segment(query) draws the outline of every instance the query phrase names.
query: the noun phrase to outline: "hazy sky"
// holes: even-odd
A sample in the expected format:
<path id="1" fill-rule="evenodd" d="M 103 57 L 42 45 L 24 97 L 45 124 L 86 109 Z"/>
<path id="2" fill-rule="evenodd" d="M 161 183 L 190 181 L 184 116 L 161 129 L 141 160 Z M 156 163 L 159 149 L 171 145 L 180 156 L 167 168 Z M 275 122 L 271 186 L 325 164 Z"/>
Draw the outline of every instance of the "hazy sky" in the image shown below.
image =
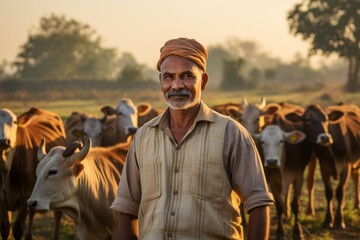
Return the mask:
<path id="1" fill-rule="evenodd" d="M 0 62 L 4 59 L 10 61 L 14 60 L 21 44 L 25 43 L 30 30 L 38 26 L 40 17 L 54 13 L 59 15 L 63 14 L 68 17 L 90 25 L 104 40 L 103 46 L 117 48 L 120 56 L 121 52 L 129 52 L 133 54 L 139 63 L 144 63 L 154 68 L 159 55 L 159 50 L 165 41 L 171 38 L 184 37 L 195 38 L 206 46 L 224 43 L 227 38 L 234 37 L 244 40 L 252 40 L 258 42 L 262 50 L 274 57 L 279 57 L 286 61 L 293 59 L 296 52 L 301 52 L 304 57 L 307 53 L 308 44 L 302 41 L 300 37 L 290 36 L 286 19 L 287 12 L 291 9 L 293 5 L 301 0 L 184 0 L 178 1 L 170 0 L 24 0 L 0 0 Z"/>

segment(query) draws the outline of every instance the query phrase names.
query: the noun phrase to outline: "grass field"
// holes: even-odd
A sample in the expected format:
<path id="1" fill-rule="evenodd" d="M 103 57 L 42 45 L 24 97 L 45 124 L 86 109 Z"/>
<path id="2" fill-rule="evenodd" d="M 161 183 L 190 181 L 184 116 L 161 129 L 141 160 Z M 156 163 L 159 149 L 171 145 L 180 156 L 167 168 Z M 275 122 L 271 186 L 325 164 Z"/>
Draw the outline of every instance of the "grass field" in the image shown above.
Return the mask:
<path id="1" fill-rule="evenodd" d="M 131 98 L 135 104 L 146 102 L 150 103 L 155 107 L 164 109 L 166 106 L 159 90 L 131 90 L 119 92 L 110 91 L 103 91 L 101 92 L 93 91 L 81 94 L 82 98 L 77 98 L 75 94 L 68 91 L 60 92 L 62 91 L 47 92 L 40 95 L 31 95 L 31 93 L 25 93 L 19 92 L 17 96 L 9 98 L 4 93 L 0 94 L 0 108 L 9 108 L 17 114 L 27 111 L 31 107 L 39 107 L 56 112 L 65 120 L 74 111 L 85 112 L 95 114 L 101 117 L 100 107 L 107 105 L 116 106 L 119 100 L 123 97 Z M 220 92 L 215 89 L 206 89 L 203 95 L 203 100 L 210 106 L 222 103 L 231 102 L 240 103 L 242 98 L 246 97 L 249 103 L 256 103 L 260 101 L 260 97 L 263 96 L 270 102 L 289 102 L 299 104 L 304 106 L 314 103 L 325 105 L 333 104 L 341 102 L 354 104 L 360 106 L 360 93 L 344 93 L 339 85 L 333 85 L 322 89 L 313 88 L 309 91 L 305 92 L 295 88 L 281 88 L 278 86 L 271 86 L 265 87 L 259 90 L 249 91 L 227 92 Z M 320 176 L 319 169 L 317 169 L 317 174 L 315 194 L 315 200 L 316 216 L 307 216 L 305 213 L 307 201 L 307 190 L 304 185 L 300 213 L 300 221 L 302 225 L 305 239 L 322 239 L 327 240 L 360 239 L 360 215 L 359 211 L 353 208 L 354 190 L 353 184 L 350 179 L 346 194 L 346 200 L 345 215 L 347 226 L 347 230 L 327 230 L 322 228 L 322 223 L 325 216 L 326 202 L 323 184 Z M 53 232 L 53 224 L 52 213 L 45 214 L 37 214 L 34 223 L 33 236 L 35 240 L 51 239 Z M 73 239 L 74 225 L 70 218 L 64 217 L 62 221 L 60 236 L 61 240 Z M 275 239 L 275 230 L 276 226 L 275 209 L 273 206 L 271 210 L 272 221 L 271 228 L 271 239 Z M 286 239 L 291 239 L 293 217 L 285 222 Z M 337 207 L 336 200 L 333 207 Z M 334 186 L 338 182 L 334 181 Z"/>

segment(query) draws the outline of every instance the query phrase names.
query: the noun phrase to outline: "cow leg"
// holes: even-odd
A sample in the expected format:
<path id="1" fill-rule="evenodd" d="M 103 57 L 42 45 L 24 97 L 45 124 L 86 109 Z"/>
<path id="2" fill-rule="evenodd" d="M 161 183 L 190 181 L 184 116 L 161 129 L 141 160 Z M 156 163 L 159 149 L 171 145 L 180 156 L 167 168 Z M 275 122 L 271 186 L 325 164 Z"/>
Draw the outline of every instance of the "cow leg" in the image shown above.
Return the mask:
<path id="1" fill-rule="evenodd" d="M 60 211 L 54 211 L 55 228 L 54 233 L 54 240 L 59 240 L 60 224 L 62 216 L 63 213 Z"/>
<path id="2" fill-rule="evenodd" d="M 33 210 L 29 210 L 28 215 L 28 227 L 27 231 L 25 235 L 25 240 L 31 240 L 32 238 L 32 225 L 35 212 Z"/>
<path id="3" fill-rule="evenodd" d="M 349 163 L 343 170 L 340 175 L 340 177 L 338 185 L 336 191 L 336 197 L 338 202 L 338 206 L 335 219 L 335 223 L 334 227 L 338 229 L 345 229 L 346 227 L 346 223 L 345 225 L 343 210 L 345 206 L 345 197 L 344 193 L 346 189 L 350 176 L 350 172 L 351 166 Z"/>
<path id="4" fill-rule="evenodd" d="M 301 225 L 298 219 L 298 217 L 300 202 L 301 191 L 303 183 L 303 180 L 302 173 L 300 173 L 300 177 L 298 176 L 294 183 L 294 190 L 293 199 L 291 205 L 292 211 L 295 217 L 295 221 L 293 231 L 293 239 L 296 240 L 304 239 L 302 230 Z"/>
<path id="5" fill-rule="evenodd" d="M 2 207 L 2 209 L 0 212 L 0 216 L 1 220 L 0 223 L 1 232 L 1 236 L 3 240 L 8 240 L 11 232 L 11 223 L 10 225 L 11 219 L 11 212 L 9 212 L 5 209 L 7 208 Z M 1 205 L 3 205 L 2 203 Z"/>
<path id="6" fill-rule="evenodd" d="M 354 207 L 355 209 L 360 210 L 360 177 L 360 168 L 353 171 L 352 170 L 352 174 L 351 174 L 355 189 Z"/>
<path id="7" fill-rule="evenodd" d="M 23 234 L 24 227 L 27 215 L 27 209 L 26 204 L 22 206 L 18 209 L 18 211 L 17 216 L 13 224 L 13 235 L 15 240 L 21 240 L 21 238 Z"/>
<path id="8" fill-rule="evenodd" d="M 273 173 L 269 179 L 268 179 L 271 190 L 274 197 L 276 210 L 278 227 L 277 225 L 276 238 L 279 239 L 285 239 L 284 229 L 283 224 L 284 202 L 282 196 L 282 182 L 281 173 L 277 173 L 273 172 Z"/>
<path id="9" fill-rule="evenodd" d="M 331 183 L 330 174 L 327 173 L 325 169 L 324 171 L 322 167 L 321 170 L 321 174 L 323 181 L 325 189 L 325 193 L 327 201 L 327 207 L 325 219 L 323 225 L 324 228 L 332 228 L 333 226 L 334 219 L 333 206 L 333 191 Z"/>
<path id="10" fill-rule="evenodd" d="M 308 204 L 306 212 L 307 215 L 311 215 L 314 216 L 315 214 L 314 199 L 315 183 L 316 177 L 315 173 L 317 162 L 317 160 L 315 156 L 313 156 L 308 165 L 307 181 L 308 197 Z"/>
<path id="11" fill-rule="evenodd" d="M 286 219 L 290 219 L 291 215 L 291 198 L 292 186 L 290 183 L 286 190 L 285 197 L 284 210 L 285 214 L 284 214 Z"/>

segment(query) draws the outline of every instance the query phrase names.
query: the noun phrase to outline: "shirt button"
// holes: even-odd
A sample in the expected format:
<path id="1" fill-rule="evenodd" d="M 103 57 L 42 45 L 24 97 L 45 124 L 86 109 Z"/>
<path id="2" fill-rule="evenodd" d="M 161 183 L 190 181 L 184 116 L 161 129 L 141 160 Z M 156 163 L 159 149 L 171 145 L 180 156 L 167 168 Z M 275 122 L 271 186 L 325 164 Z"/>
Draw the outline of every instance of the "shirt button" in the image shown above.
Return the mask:
<path id="1" fill-rule="evenodd" d="M 174 189 L 173 194 L 177 195 L 179 193 L 177 192 L 179 191 L 175 190 Z"/>
<path id="2" fill-rule="evenodd" d="M 175 212 L 173 211 L 171 211 L 171 215 L 174 216 L 175 214 Z"/>
<path id="3" fill-rule="evenodd" d="M 176 167 L 174 170 L 175 173 L 178 173 L 179 171 L 179 167 Z"/>
<path id="4" fill-rule="evenodd" d="M 167 237 L 172 237 L 172 233 L 167 233 Z"/>

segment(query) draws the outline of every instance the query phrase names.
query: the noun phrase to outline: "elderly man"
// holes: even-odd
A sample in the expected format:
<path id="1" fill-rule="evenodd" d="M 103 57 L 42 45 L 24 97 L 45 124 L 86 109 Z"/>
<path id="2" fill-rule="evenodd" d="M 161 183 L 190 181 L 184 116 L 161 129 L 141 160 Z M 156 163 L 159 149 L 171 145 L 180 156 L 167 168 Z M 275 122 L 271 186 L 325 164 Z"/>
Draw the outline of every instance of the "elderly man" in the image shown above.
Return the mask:
<path id="1" fill-rule="evenodd" d="M 269 205 L 273 204 L 273 199 L 267 188 L 259 155 L 250 135 L 240 124 L 230 118 L 212 111 L 201 99 L 201 94 L 207 84 L 208 78 L 206 71 L 207 50 L 195 39 L 179 38 L 167 41 L 160 51 L 160 58 L 157 65 L 161 89 L 168 107 L 164 113 L 147 123 L 137 131 L 130 148 L 119 185 L 118 194 L 111 207 L 120 212 L 118 239 L 131 239 L 137 233 L 140 239 L 243 239 L 239 209 L 240 200 L 244 202 L 245 209 L 250 213 L 248 239 L 267 239 L 269 232 Z"/>

